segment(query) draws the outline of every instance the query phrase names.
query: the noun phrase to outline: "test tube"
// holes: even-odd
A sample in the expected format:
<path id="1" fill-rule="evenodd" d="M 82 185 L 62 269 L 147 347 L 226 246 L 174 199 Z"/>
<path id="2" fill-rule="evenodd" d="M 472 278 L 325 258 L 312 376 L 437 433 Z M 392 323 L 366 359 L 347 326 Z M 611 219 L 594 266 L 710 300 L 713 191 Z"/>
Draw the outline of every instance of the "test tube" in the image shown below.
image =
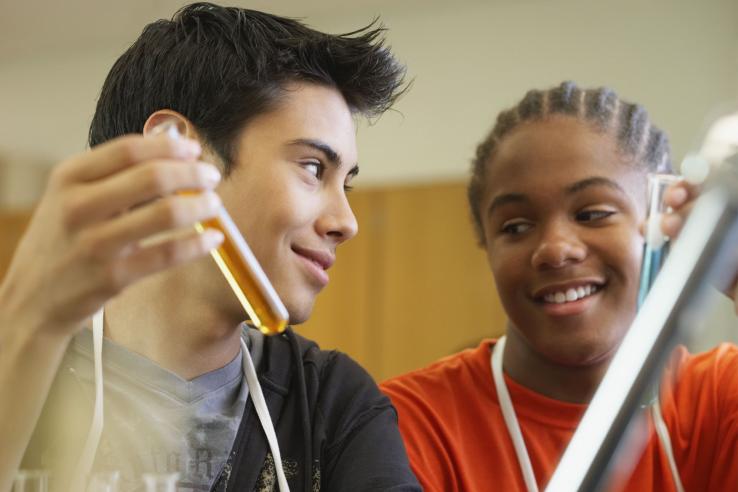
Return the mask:
<path id="1" fill-rule="evenodd" d="M 215 218 L 195 224 L 195 228 L 200 234 L 207 228 L 218 229 L 224 236 L 224 242 L 217 248 L 212 250 L 210 254 L 248 315 L 250 322 L 266 335 L 273 335 L 283 332 L 288 323 L 288 312 L 248 245 L 224 207 L 222 207 Z M 182 137 L 175 121 L 167 120 L 152 128 L 152 135 L 165 133 L 174 140 Z"/>
<path id="2" fill-rule="evenodd" d="M 111 471 L 107 472 L 97 472 L 92 474 L 88 482 L 87 492 L 117 492 L 120 475 L 120 471 Z"/>
<path id="3" fill-rule="evenodd" d="M 179 479 L 179 473 L 146 473 L 141 476 L 145 486 L 145 492 L 177 492 L 177 483 Z"/>
<path id="4" fill-rule="evenodd" d="M 48 492 L 48 480 L 49 474 L 47 470 L 19 470 L 16 474 L 13 483 L 12 492 Z"/>
<path id="5" fill-rule="evenodd" d="M 641 266 L 638 296 L 638 308 L 642 305 L 649 291 L 669 252 L 669 238 L 661 232 L 661 220 L 664 214 L 669 212 L 669 208 L 664 204 L 663 197 L 665 191 L 668 187 L 681 181 L 681 176 L 668 174 L 649 173 L 648 178 L 648 191 L 645 230 L 645 241 Z"/>

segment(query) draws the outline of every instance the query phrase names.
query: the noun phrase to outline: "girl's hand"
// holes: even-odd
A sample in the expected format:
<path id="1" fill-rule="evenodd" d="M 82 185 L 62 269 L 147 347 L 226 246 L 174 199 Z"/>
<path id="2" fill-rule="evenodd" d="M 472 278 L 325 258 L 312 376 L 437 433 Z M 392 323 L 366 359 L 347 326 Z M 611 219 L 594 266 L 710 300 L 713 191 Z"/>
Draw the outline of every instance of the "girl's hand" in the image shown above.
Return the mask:
<path id="1" fill-rule="evenodd" d="M 664 198 L 665 204 L 672 208 L 672 212 L 664 215 L 661 226 L 664 233 L 671 238 L 676 238 L 679 234 L 693 206 L 701 191 L 699 186 L 691 184 L 685 181 L 682 181 L 670 187 L 665 193 Z M 738 315 L 738 271 L 737 271 L 731 284 L 725 292 L 734 302 L 735 311 Z"/>

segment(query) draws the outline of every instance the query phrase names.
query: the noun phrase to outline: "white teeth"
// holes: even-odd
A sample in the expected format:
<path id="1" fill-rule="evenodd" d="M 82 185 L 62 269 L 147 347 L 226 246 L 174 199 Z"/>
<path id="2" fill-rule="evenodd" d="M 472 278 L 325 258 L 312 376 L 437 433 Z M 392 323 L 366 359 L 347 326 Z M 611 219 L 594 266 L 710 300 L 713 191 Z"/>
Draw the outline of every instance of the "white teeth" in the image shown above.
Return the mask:
<path id="1" fill-rule="evenodd" d="M 553 293 L 549 293 L 544 296 L 544 302 L 549 303 L 562 304 L 566 302 L 572 302 L 583 298 L 593 294 L 593 293 L 597 292 L 597 286 L 591 285 L 582 286 L 575 288 L 571 288 L 565 291 L 566 292 L 561 291 Z"/>

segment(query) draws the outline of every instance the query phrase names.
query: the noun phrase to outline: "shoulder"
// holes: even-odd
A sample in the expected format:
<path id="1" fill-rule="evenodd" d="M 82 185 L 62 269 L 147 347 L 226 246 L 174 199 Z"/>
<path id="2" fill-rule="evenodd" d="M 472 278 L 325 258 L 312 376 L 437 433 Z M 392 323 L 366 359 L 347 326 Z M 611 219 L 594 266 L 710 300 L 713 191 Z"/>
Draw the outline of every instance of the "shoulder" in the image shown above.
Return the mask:
<path id="1" fill-rule="evenodd" d="M 494 342 L 493 340 L 484 340 L 475 348 L 466 350 L 443 358 L 423 368 L 383 381 L 380 386 L 383 392 L 390 396 L 396 407 L 417 404 L 425 404 L 431 400 L 438 401 L 453 398 L 456 393 L 474 385 L 486 385 L 490 377 L 490 348 Z"/>
<path id="2" fill-rule="evenodd" d="M 346 379 L 348 383 L 367 381 L 373 382 L 371 376 L 357 363 L 347 355 L 337 350 L 322 350 L 317 343 L 296 333 L 290 328 L 281 335 L 265 338 L 264 349 L 265 366 L 263 372 L 267 372 L 276 365 L 283 367 L 290 366 L 294 369 L 298 362 L 301 368 L 297 373 L 304 373 L 304 379 L 312 384 L 323 383 L 326 378 L 334 378 L 340 373 L 342 379 Z"/>
<path id="3" fill-rule="evenodd" d="M 672 384 L 681 384 L 693 382 L 700 384 L 711 380 L 722 381 L 726 378 L 733 379 L 738 378 L 738 346 L 728 343 L 722 343 L 714 348 L 704 352 L 693 354 L 688 351 L 686 347 L 680 346 L 675 350 L 670 359 L 667 369 L 667 376 Z"/>
<path id="4" fill-rule="evenodd" d="M 264 375 L 273 380 L 277 368 L 289 368 L 289 376 L 283 374 L 285 385 L 290 378 L 303 391 L 313 410 L 319 412 L 326 421 L 337 427 L 346 424 L 345 419 L 354 419 L 366 410 L 373 411 L 391 407 L 389 401 L 379 390 L 372 376 L 348 355 L 336 350 L 323 350 L 314 342 L 299 335 L 289 329 L 282 336 L 266 338 L 264 347 L 265 369 Z"/>
<path id="5" fill-rule="evenodd" d="M 683 420 L 690 422 L 711 416 L 710 419 L 714 420 L 721 416 L 732 415 L 738 413 L 738 347 L 732 344 L 724 343 L 708 351 L 694 354 L 689 353 L 685 347 L 680 346 L 673 352 L 664 376 L 664 387 L 665 409 L 678 413 Z"/>

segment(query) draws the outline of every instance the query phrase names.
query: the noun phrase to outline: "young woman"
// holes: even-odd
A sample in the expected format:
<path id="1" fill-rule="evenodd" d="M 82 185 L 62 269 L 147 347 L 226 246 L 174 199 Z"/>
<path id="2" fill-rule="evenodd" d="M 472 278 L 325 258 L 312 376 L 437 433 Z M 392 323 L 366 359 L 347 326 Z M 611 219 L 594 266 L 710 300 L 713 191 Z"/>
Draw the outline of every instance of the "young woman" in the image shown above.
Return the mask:
<path id="1" fill-rule="evenodd" d="M 441 360 L 432 365 L 382 384 L 398 410 L 401 430 L 416 474 L 427 491 L 535 490 L 546 485 L 635 313 L 643 239 L 639 229 L 645 215 L 646 173 L 671 171 L 668 140 L 662 131 L 652 125 L 643 107 L 622 101 L 609 89 L 584 90 L 569 82 L 552 89 L 529 92 L 517 106 L 500 114 L 494 128 L 477 150 L 468 196 L 480 243 L 485 248 L 498 292 L 509 319 L 505 336 Z M 738 443 L 738 350 L 726 344 L 706 354 L 692 355 L 680 347 L 673 355 L 661 385 L 660 403 L 671 442 L 652 436 L 625 488 L 631 490 L 718 490 L 738 483 L 733 451 Z M 675 234 L 697 191 L 684 185 L 671 191 L 669 199 L 678 212 L 664 225 Z M 517 425 L 523 438 L 514 444 Z"/>

